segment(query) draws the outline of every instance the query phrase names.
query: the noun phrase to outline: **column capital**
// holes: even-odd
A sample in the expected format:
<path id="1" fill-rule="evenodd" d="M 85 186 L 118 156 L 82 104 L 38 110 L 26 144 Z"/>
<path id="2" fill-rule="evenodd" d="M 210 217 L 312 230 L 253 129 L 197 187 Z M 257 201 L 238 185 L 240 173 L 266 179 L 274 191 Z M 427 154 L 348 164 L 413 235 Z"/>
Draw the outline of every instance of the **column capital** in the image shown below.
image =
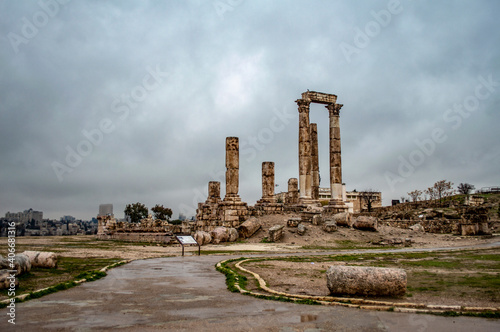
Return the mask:
<path id="1" fill-rule="evenodd" d="M 326 106 L 325 107 L 329 110 L 330 116 L 339 116 L 340 114 L 340 110 L 343 106 L 343 104 L 335 104 L 331 103 L 333 104 L 329 104 Z"/>
<path id="2" fill-rule="evenodd" d="M 299 113 L 304 112 L 309 112 L 310 102 L 312 102 L 308 99 L 297 99 L 296 102 L 297 103 L 299 107 L 298 109 Z"/>

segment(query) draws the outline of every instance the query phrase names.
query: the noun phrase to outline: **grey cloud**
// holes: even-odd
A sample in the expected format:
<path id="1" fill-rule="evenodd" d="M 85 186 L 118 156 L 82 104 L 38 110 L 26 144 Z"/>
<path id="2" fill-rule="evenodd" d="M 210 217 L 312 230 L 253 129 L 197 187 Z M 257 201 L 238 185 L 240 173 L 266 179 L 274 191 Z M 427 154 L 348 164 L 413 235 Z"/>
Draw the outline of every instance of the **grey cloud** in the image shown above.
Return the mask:
<path id="1" fill-rule="evenodd" d="M 477 186 L 498 185 L 498 116 L 499 86 L 455 129 L 443 117 L 445 112 L 474 93 L 480 75 L 500 81 L 497 17 L 500 5 L 493 1 L 440 3 L 401 1 L 402 10 L 348 61 L 340 48 L 341 43 L 355 44 L 356 31 L 375 19 L 372 13 L 387 9 L 387 1 L 328 2 L 320 1 L 242 1 L 220 16 L 212 2 L 196 1 L 137 2 L 133 1 L 83 2 L 72 1 L 60 6 L 58 13 L 15 53 L 7 37 L 9 32 L 21 33 L 24 17 L 30 20 L 41 8 L 36 2 L 17 1 L 0 3 L 1 48 L 0 89 L 0 157 L 0 213 L 34 208 L 44 211 L 46 217 L 57 218 L 67 213 L 86 220 L 96 215 L 99 203 L 113 203 L 120 217 L 126 203 L 140 201 L 150 206 L 160 203 L 173 208 L 175 215 L 205 199 L 207 181 L 224 179 L 224 144 L 226 136 L 239 136 L 241 144 L 240 196 L 251 204 L 261 196 L 261 161 L 276 161 L 277 191 L 286 190 L 286 180 L 298 176 L 297 145 L 298 116 L 287 121 L 268 137 L 270 124 L 277 111 L 296 115 L 296 100 L 307 89 L 337 94 L 339 103 L 344 103 L 341 120 L 344 178 L 348 189 L 374 188 L 383 191 L 385 204 L 413 189 L 424 189 L 443 177 L 455 182 L 469 181 Z M 388 172 L 398 173 L 399 157 L 407 158 L 418 147 L 414 141 L 428 139 L 435 128 L 442 128 L 449 137 L 406 178 L 391 190 L 384 175 Z M 97 130 L 103 119 L 109 119 L 113 126 L 71 172 L 60 182 L 52 168 L 53 161 L 65 163 L 68 146 L 75 150 L 87 137 L 81 132 Z M 316 105 L 311 108 L 311 119 L 319 125 L 322 186 L 328 185 L 328 120 L 326 110 Z M 158 66 L 164 74 L 160 83 L 131 108 L 122 102 L 125 95 L 138 94 L 149 69 Z"/>

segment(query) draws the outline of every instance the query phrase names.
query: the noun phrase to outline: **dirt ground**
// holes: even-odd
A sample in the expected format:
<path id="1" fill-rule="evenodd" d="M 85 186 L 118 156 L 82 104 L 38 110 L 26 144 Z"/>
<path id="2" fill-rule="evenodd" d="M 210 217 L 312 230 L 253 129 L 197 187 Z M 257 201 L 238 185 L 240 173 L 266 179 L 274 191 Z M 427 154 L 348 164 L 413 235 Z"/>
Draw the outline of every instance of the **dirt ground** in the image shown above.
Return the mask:
<path id="1" fill-rule="evenodd" d="M 262 228 L 250 238 L 231 243 L 226 243 L 205 245 L 200 248 L 205 253 L 231 254 L 233 252 L 242 252 L 272 253 L 283 252 L 287 253 L 296 252 L 311 252 L 327 250 L 348 249 L 379 249 L 389 247 L 383 245 L 373 244 L 395 239 L 411 239 L 411 247 L 418 248 L 441 248 L 463 246 L 468 246 L 499 241 L 497 236 L 458 236 L 450 234 L 435 234 L 419 232 L 382 225 L 380 225 L 377 232 L 363 231 L 340 227 L 337 232 L 329 233 L 324 232 L 321 227 L 310 224 L 306 224 L 307 230 L 303 236 L 297 234 L 297 228 L 285 227 L 284 237 L 277 243 L 263 243 L 267 235 L 269 228 L 275 225 L 286 225 L 286 220 L 296 215 L 286 214 L 284 215 L 270 215 L 261 217 Z M 17 253 L 26 250 L 54 251 L 63 256 L 74 257 L 91 257 L 118 258 L 130 260 L 181 255 L 181 245 L 139 244 L 100 240 L 96 240 L 94 236 L 51 236 L 49 237 L 20 237 L 16 238 Z M 7 238 L 0 238 L 0 255 L 7 255 Z M 185 247 L 185 255 L 197 254 L 198 248 L 194 246 Z M 391 245 L 395 247 L 402 247 L 402 245 Z"/>
<path id="2" fill-rule="evenodd" d="M 351 261 L 347 262 L 337 261 L 295 262 L 276 260 L 269 260 L 244 264 L 245 268 L 256 273 L 263 278 L 271 289 L 292 294 L 319 296 L 330 296 L 326 280 L 326 270 L 332 265 L 350 265 L 377 266 L 377 260 Z M 369 300 L 375 300 L 395 302 L 405 302 L 441 305 L 455 305 L 477 307 L 491 307 L 495 308 L 500 306 L 500 295 L 498 291 L 498 285 L 486 290 L 480 288 L 474 289 L 467 286 L 461 286 L 459 282 L 452 286 L 440 288 L 442 279 L 435 284 L 434 280 L 427 284 L 432 291 L 415 291 L 409 288 L 405 295 L 399 298 L 370 297 Z M 408 285 L 415 284 L 414 278 L 418 278 L 423 273 L 429 272 L 439 275 L 448 280 L 465 280 L 462 278 L 472 278 L 483 275 L 488 274 L 497 279 L 496 285 L 500 277 L 499 271 L 494 272 L 481 270 L 477 271 L 459 269 L 458 271 L 451 271 L 437 268 L 429 269 L 422 267 L 409 267 L 404 268 L 408 275 Z M 249 289 L 257 290 L 256 286 L 249 283 Z M 416 282 L 421 285 L 427 285 L 423 280 Z M 498 255 L 500 250 L 496 249 L 494 254 Z"/>
<path id="3" fill-rule="evenodd" d="M 226 243 L 205 245 L 200 248 L 206 253 L 230 254 L 234 252 L 256 252 L 260 253 L 295 252 L 311 252 L 327 250 L 348 249 L 379 249 L 389 247 L 377 243 L 398 239 L 411 239 L 411 247 L 418 248 L 440 248 L 475 245 L 499 241 L 497 236 L 458 236 L 450 234 L 435 234 L 420 232 L 388 226 L 379 225 L 378 232 L 362 231 L 339 226 L 338 231 L 331 233 L 324 232 L 321 227 L 310 224 L 306 225 L 306 233 L 302 236 L 297 234 L 297 228 L 285 227 L 284 237 L 277 243 L 265 243 L 269 228 L 275 225 L 286 225 L 286 220 L 297 215 L 285 214 L 283 215 L 270 215 L 259 218 L 263 227 L 250 238 L 231 243 Z M 95 257 L 118 258 L 130 260 L 181 255 L 181 245 L 140 244 L 100 240 L 96 240 L 94 236 L 51 236 L 49 237 L 20 237 L 16 238 L 17 253 L 26 250 L 54 251 L 63 256 L 74 257 Z M 7 238 L 0 238 L 0 255 L 7 255 Z M 197 254 L 198 248 L 194 246 L 185 247 L 185 255 Z M 394 247 L 401 247 L 404 245 L 390 245 Z"/>
<path id="4" fill-rule="evenodd" d="M 337 232 L 329 233 L 324 232 L 321 227 L 310 224 L 306 225 L 307 229 L 304 235 L 298 235 L 295 228 L 286 227 L 284 238 L 279 242 L 299 248 L 315 249 L 359 247 L 374 248 L 383 248 L 383 246 L 373 244 L 388 240 L 409 238 L 412 242 L 412 247 L 424 248 L 437 247 L 464 246 L 475 245 L 479 243 L 483 243 L 496 242 L 498 238 L 487 236 L 458 236 L 450 234 L 437 234 L 421 232 L 416 232 L 409 229 L 404 229 L 388 226 L 381 222 L 377 232 L 363 231 L 352 229 L 345 227 L 339 227 Z M 286 219 L 298 216 L 291 214 L 283 215 L 269 215 L 260 218 L 263 226 L 259 231 L 245 242 L 254 244 L 261 242 L 267 235 L 268 229 L 275 225 L 286 225 Z"/>
<path id="5" fill-rule="evenodd" d="M 337 232 L 327 233 L 319 227 L 308 223 L 305 235 L 298 235 L 296 228 L 285 227 L 284 238 L 278 243 L 266 243 L 265 239 L 269 228 L 275 225 L 286 225 L 286 220 L 294 215 L 272 215 L 261 218 L 262 228 L 250 238 L 233 243 L 222 243 L 218 245 L 207 245 L 200 247 L 204 254 L 236 254 L 247 255 L 253 253 L 263 254 L 308 252 L 314 253 L 323 251 L 390 248 L 378 243 L 398 239 L 411 239 L 411 248 L 440 248 L 470 246 L 498 242 L 499 236 L 477 236 L 469 237 L 446 234 L 433 234 L 380 225 L 378 232 L 363 231 L 340 227 Z M 129 260 L 174 256 L 181 256 L 181 245 L 138 244 L 123 242 L 96 240 L 94 236 L 64 236 L 60 237 L 16 237 L 17 253 L 25 250 L 56 251 L 60 256 L 87 258 L 117 258 Z M 278 290 L 297 294 L 320 295 L 328 295 L 324 272 L 333 262 L 306 263 L 275 261 L 266 263 L 268 267 L 257 267 L 256 272 Z M 498 303 L 487 298 L 483 299 L 451 296 L 439 300 L 439 304 L 454 304 L 480 306 L 498 306 Z M 416 294 L 413 298 L 400 299 L 404 301 L 431 303 L 436 302 L 436 297 Z M 7 238 L 0 238 L 0 255 L 6 255 Z M 197 255 L 199 249 L 195 246 L 185 248 L 185 255 Z M 403 245 L 391 245 L 391 247 L 403 247 Z M 332 264 L 343 264 L 341 261 Z"/>

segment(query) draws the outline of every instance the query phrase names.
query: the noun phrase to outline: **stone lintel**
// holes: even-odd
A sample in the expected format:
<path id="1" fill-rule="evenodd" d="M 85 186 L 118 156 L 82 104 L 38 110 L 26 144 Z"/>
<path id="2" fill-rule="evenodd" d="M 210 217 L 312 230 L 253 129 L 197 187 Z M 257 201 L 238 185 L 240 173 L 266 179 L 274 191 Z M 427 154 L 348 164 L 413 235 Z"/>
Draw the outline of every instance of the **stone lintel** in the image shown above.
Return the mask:
<path id="1" fill-rule="evenodd" d="M 312 91 L 309 91 L 302 93 L 302 99 L 310 100 L 311 102 L 323 104 L 332 104 L 336 103 L 337 97 L 336 95 L 332 94 L 328 94 L 320 92 Z"/>

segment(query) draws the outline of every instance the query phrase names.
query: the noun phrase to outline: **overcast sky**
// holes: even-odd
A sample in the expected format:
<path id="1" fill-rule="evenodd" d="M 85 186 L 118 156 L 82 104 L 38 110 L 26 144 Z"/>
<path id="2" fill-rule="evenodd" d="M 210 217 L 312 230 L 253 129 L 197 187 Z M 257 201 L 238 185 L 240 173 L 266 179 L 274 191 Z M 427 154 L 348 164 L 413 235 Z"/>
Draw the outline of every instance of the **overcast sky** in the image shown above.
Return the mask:
<path id="1" fill-rule="evenodd" d="M 97 215 L 99 204 L 112 203 L 116 217 L 122 217 L 126 203 L 142 202 L 150 208 L 159 203 L 173 209 L 175 219 L 179 213 L 194 215 L 197 202 L 206 200 L 208 181 L 221 180 L 221 196 L 225 195 L 225 137 L 236 136 L 240 139 L 240 197 L 252 206 L 261 196 L 261 162 L 275 161 L 277 192 L 287 190 L 287 179 L 298 176 L 298 113 L 295 101 L 306 90 L 337 94 L 341 109 L 343 180 L 349 190 L 373 189 L 382 191 L 385 205 L 415 189 L 425 189 L 440 179 L 470 183 L 478 187 L 500 185 L 500 109 L 500 1 L 240 1 L 236 0 L 146 1 L 0 1 L 0 216 L 30 208 L 43 211 L 45 219 L 68 215 L 87 220 Z M 328 112 L 322 105 L 311 104 L 311 121 L 319 125 L 321 187 L 329 187 Z"/>

